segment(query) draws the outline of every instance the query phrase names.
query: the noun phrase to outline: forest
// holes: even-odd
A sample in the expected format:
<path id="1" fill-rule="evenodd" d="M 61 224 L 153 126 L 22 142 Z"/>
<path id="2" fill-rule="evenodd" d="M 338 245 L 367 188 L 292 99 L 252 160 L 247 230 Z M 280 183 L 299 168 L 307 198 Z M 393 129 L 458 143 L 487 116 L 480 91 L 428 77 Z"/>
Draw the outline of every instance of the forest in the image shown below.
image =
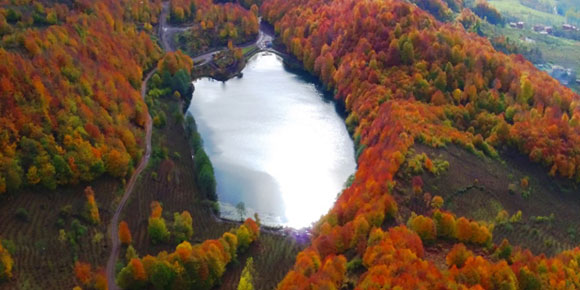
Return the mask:
<path id="1" fill-rule="evenodd" d="M 140 4 L 136 1 L 108 1 L 42 2 L 26 1 L 1 1 L 0 20 L 2 24 L 0 56 L 0 127 L 0 193 L 13 192 L 25 187 L 42 187 L 54 190 L 57 186 L 91 181 L 104 174 L 123 179 L 142 155 L 142 129 L 148 111 L 140 96 L 138 88 L 144 71 L 154 66 L 161 52 L 145 30 L 157 21 L 161 2 Z"/>
<path id="2" fill-rule="evenodd" d="M 553 289 L 574 283 L 578 269 L 574 260 L 578 250 L 565 252 L 553 258 L 535 257 L 525 250 L 514 251 L 495 261 L 479 256 L 467 257 L 465 263 L 449 264 L 450 270 L 441 270 L 422 258 L 420 241 L 404 227 L 390 229 L 386 234 L 376 227 L 383 227 L 397 216 L 397 205 L 390 193 L 394 185 L 393 177 L 405 159 L 408 150 L 415 141 L 436 147 L 454 143 L 477 155 L 497 157 L 499 146 L 511 146 L 547 167 L 550 174 L 580 180 L 579 158 L 574 147 L 578 144 L 580 112 L 579 96 L 535 68 L 520 55 L 506 55 L 495 51 L 488 40 L 465 31 L 461 24 L 442 23 L 415 6 L 396 0 L 382 2 L 345 0 L 329 2 L 317 0 L 290 1 L 268 0 L 261 7 L 262 16 L 273 23 L 283 45 L 312 73 L 318 76 L 327 88 L 335 92 L 335 99 L 344 103 L 349 114 L 346 123 L 353 134 L 358 147 L 358 168 L 353 184 L 343 192 L 330 212 L 317 223 L 313 230 L 312 245 L 298 256 L 294 268 L 279 285 L 279 289 L 292 289 L 297 285 L 332 285 L 337 288 L 342 285 L 346 272 L 344 255 L 355 249 L 364 269 L 355 287 L 361 289 L 399 286 L 403 288 L 453 288 L 478 286 L 488 289 Z M 435 209 L 429 217 L 421 216 L 411 217 L 407 225 L 420 236 L 425 244 L 440 239 L 473 244 L 489 243 L 489 228 Z"/>
<path id="3" fill-rule="evenodd" d="M 258 8 L 255 4 L 251 6 L 251 10 L 244 9 L 242 6 L 232 3 L 220 4 L 215 4 L 210 0 L 196 0 L 182 1 L 170 0 L 171 9 L 170 20 L 175 23 L 194 23 L 184 32 L 177 35 L 177 42 L 181 48 L 192 55 L 196 55 L 206 51 L 211 48 L 221 47 L 225 47 L 230 41 L 234 44 L 241 44 L 250 42 L 256 38 L 259 26 L 258 21 Z"/>
<path id="4" fill-rule="evenodd" d="M 506 241 L 493 244 L 494 223 L 468 219 L 443 208 L 443 197 L 426 195 L 420 175 L 411 178 L 413 194 L 426 198 L 427 210 L 402 218 L 403 207 L 394 196 L 398 173 L 405 164 L 436 174 L 450 165 L 418 154 L 410 159 L 415 143 L 437 148 L 455 145 L 478 157 L 499 160 L 502 151 L 509 149 L 540 165 L 550 177 L 580 183 L 580 96 L 539 70 L 521 55 L 498 52 L 489 40 L 477 35 L 479 20 L 501 24 L 506 20 L 485 1 L 476 1 L 471 11 L 459 0 L 404 1 L 400 0 L 274 0 L 215 3 L 210 0 L 170 0 L 168 22 L 177 26 L 191 25 L 178 39 L 184 51 L 192 55 L 227 45 L 231 48 L 257 38 L 260 18 L 274 27 L 277 47 L 317 78 L 346 110 L 345 123 L 356 145 L 357 170 L 328 213 L 304 233 L 281 234 L 272 229 L 261 232 L 259 217 L 226 223 L 214 216 L 217 197 L 214 171 L 192 117 L 185 118 L 179 108 L 191 96 L 192 58 L 182 51 L 164 53 L 156 42 L 163 2 L 131 0 L 69 1 L 0 0 L 0 196 L 18 196 L 22 190 L 59 190 L 66 186 L 83 185 L 80 202 L 60 208 L 59 242 L 76 246 L 71 278 L 79 289 L 106 289 L 112 282 L 124 289 L 215 289 L 230 270 L 243 268 L 236 278 L 237 289 L 259 289 L 252 263 L 273 267 L 260 259 L 270 255 L 263 249 L 290 248 L 293 264 L 276 289 L 580 289 L 579 247 L 550 256 L 535 253 Z M 144 194 L 130 201 L 117 234 L 123 250 L 113 280 L 109 282 L 103 266 L 79 259 L 77 254 L 84 235 L 101 236 L 92 242 L 99 245 L 112 205 L 99 206 L 96 200 L 119 201 L 86 185 L 108 178 L 124 181 L 131 174 L 144 153 L 147 114 L 151 115 L 156 130 L 152 158 L 139 188 Z M 13 256 L 15 245 L 0 234 L 0 281 L 13 279 L 20 256 Z M 163 144 L 178 143 L 175 132 L 185 132 L 186 150 L 169 152 Z M 166 196 L 143 187 L 151 185 L 181 190 L 174 196 Z M 304 247 L 286 245 L 271 236 L 307 240 Z M 437 262 L 427 249 L 436 246 L 446 254 Z M 501 220 L 521 220 L 521 211 L 511 216 L 502 212 Z M 204 210 L 164 211 L 166 205 Z M 141 97 L 141 82 L 148 71 L 151 77 Z M 17 210 L 15 216 L 22 221 L 29 219 L 29 212 Z M 193 226 L 203 214 L 205 228 Z M 177 175 L 192 179 L 180 185 Z M 177 173 L 177 164 L 190 171 Z M 523 178 L 520 187 L 528 187 L 528 179 Z M 171 117 L 168 103 L 177 108 Z M 150 250 L 140 256 L 136 248 Z M 63 221 L 72 218 L 69 228 Z"/>

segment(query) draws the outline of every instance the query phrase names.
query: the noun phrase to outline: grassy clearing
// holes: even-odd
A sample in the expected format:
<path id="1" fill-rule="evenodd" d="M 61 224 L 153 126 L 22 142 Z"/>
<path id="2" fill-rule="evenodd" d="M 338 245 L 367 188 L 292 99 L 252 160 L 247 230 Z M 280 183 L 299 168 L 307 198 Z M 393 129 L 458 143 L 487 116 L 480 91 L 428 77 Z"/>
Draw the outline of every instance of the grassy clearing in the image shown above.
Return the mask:
<path id="1" fill-rule="evenodd" d="M 568 39 L 560 38 L 549 35 L 543 35 L 534 32 L 528 29 L 520 30 L 507 27 L 505 28 L 501 28 L 496 26 L 487 25 L 483 27 L 484 35 L 493 36 L 503 35 L 513 41 L 517 41 L 526 46 L 535 46 L 539 48 L 542 53 L 544 60 L 550 63 L 557 64 L 567 67 L 571 67 L 580 71 L 580 42 Z M 533 40 L 533 43 L 527 43 L 523 40 L 521 40 L 527 38 Z"/>
<path id="2" fill-rule="evenodd" d="M 507 17 L 511 16 L 516 18 L 521 21 L 528 23 L 530 25 L 539 24 L 550 25 L 554 26 L 559 25 L 566 23 L 565 17 L 557 14 L 552 14 L 537 10 L 531 8 L 523 5 L 517 0 L 492 0 L 488 2 L 499 10 L 503 15 Z"/>
<path id="3" fill-rule="evenodd" d="M 575 70 L 576 72 L 580 72 L 580 42 L 569 39 L 561 38 L 550 35 L 543 35 L 535 32 L 530 29 L 523 29 L 523 30 L 506 27 L 493 26 L 493 25 L 482 25 L 482 30 L 485 35 L 491 38 L 497 36 L 504 36 L 511 41 L 515 41 L 520 47 L 536 47 L 541 51 L 544 61 L 553 65 L 558 65 Z M 568 86 L 573 89 L 580 90 L 580 85 L 572 83 Z M 530 44 L 529 40 L 533 41 Z"/>
<path id="4" fill-rule="evenodd" d="M 246 55 L 257 48 L 255 45 L 250 45 L 252 46 L 247 46 L 242 48 L 242 52 L 245 56 Z"/>
<path id="5" fill-rule="evenodd" d="M 423 190 L 433 195 L 441 195 L 445 200 L 444 209 L 449 210 L 460 216 L 481 220 L 496 224 L 493 234 L 495 243 L 499 243 L 503 238 L 507 238 L 512 244 L 528 248 L 535 253 L 544 253 L 551 255 L 562 250 L 573 248 L 580 240 L 580 215 L 580 187 L 570 181 L 549 177 L 545 168 L 538 164 L 531 163 L 527 157 L 513 151 L 504 151 L 500 161 L 477 157 L 453 145 L 438 150 L 416 143 L 415 148 L 418 154 L 424 152 L 432 159 L 439 158 L 448 161 L 450 165 L 449 170 L 435 176 L 429 173 L 421 174 L 424 184 Z M 399 182 L 395 190 L 404 215 L 406 210 L 420 213 L 427 210 L 422 194 L 416 197 L 412 192 L 409 177 L 403 174 L 404 170 L 398 174 Z M 510 217 L 518 211 L 522 211 L 521 221 L 499 224 L 496 219 L 501 210 L 506 210 Z M 521 182 L 527 176 L 530 186 L 526 189 L 521 186 Z"/>
<path id="6" fill-rule="evenodd" d="M 580 71 L 580 42 L 569 39 L 540 34 L 533 31 L 532 27 L 537 24 L 551 26 L 558 28 L 563 24 L 567 22 L 565 17 L 557 14 L 553 14 L 533 9 L 529 7 L 522 5 L 519 0 L 493 0 L 488 2 L 496 7 L 509 21 L 525 21 L 525 29 L 516 29 L 508 26 L 504 27 L 489 25 L 483 25 L 482 28 L 484 34 L 489 37 L 504 36 L 524 47 L 537 47 L 541 52 L 544 60 L 548 63 L 562 66 L 566 68 L 570 68 L 578 72 Z M 568 86 L 577 91 L 580 90 L 580 85 L 576 84 L 572 81 Z"/>

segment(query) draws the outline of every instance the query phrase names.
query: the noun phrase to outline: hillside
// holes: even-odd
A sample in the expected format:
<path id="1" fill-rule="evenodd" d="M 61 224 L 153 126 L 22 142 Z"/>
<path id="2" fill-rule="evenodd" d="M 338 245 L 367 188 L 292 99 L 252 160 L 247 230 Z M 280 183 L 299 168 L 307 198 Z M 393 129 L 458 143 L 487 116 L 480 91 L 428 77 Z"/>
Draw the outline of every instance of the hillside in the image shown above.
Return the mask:
<path id="1" fill-rule="evenodd" d="M 580 96 L 537 68 L 522 55 L 499 52 L 481 33 L 481 17 L 500 26 L 507 20 L 484 1 L 469 3 L 457 0 L 265 0 L 217 1 L 206 0 L 94 1 L 0 0 L 0 289 L 26 289 L 120 289 L 579 289 L 580 232 Z M 240 220 L 228 220 L 219 216 L 220 202 L 216 171 L 193 115 L 184 115 L 193 95 L 191 80 L 197 76 L 234 75 L 243 80 L 242 68 L 256 51 L 274 54 L 283 68 L 319 82 L 309 87 L 314 93 L 334 98 L 333 112 L 342 116 L 355 146 L 357 167 L 330 210 L 306 230 L 263 226 L 258 213 L 249 219 L 242 201 L 235 208 Z M 545 0 L 541 2 L 568 5 L 568 0 Z"/>
<path id="2" fill-rule="evenodd" d="M 344 191 L 333 208 L 314 228 L 313 244 L 299 256 L 294 268 L 279 285 L 283 290 L 292 285 L 329 284 L 340 285 L 345 274 L 345 260 L 337 259 L 344 255 L 351 261 L 360 257 L 364 268 L 358 270 L 365 272 L 355 284 L 362 288 L 372 285 L 397 285 L 414 288 L 438 285 L 442 287 L 472 286 L 478 284 L 491 289 L 503 284 L 515 287 L 530 277 L 519 272 L 524 265 L 540 283 L 567 278 L 552 276 L 559 271 L 538 273 L 532 265 L 538 259 L 519 252 L 508 259 L 511 267 L 502 259 L 476 258 L 467 262 L 469 266 L 440 270 L 432 263 L 423 259 L 423 248 L 417 249 L 415 238 L 407 234 L 404 228 L 389 228 L 388 233 L 369 229 L 374 226 L 385 228 L 404 221 L 399 219 L 396 203 L 391 195 L 394 186 L 393 177 L 403 163 L 410 147 L 416 141 L 435 147 L 445 147 L 455 143 L 476 155 L 500 158 L 496 149 L 504 146 L 515 148 L 535 162 L 541 162 L 551 174 L 578 179 L 578 156 L 574 153 L 578 138 L 579 96 L 561 85 L 518 55 L 507 56 L 494 50 L 488 41 L 452 24 L 443 24 L 414 6 L 398 1 L 377 2 L 369 1 L 338 1 L 330 2 L 311 0 L 289 2 L 272 0 L 263 3 L 262 12 L 267 20 L 274 24 L 284 46 L 330 89 L 334 90 L 336 99 L 345 103 L 350 114 L 346 121 L 359 147 L 358 169 L 353 185 Z M 425 214 L 434 217 L 412 216 L 407 224 L 429 245 L 435 238 L 484 245 L 489 243 L 491 226 L 466 221 L 435 209 Z M 558 255 L 558 266 L 575 271 L 575 266 Z M 413 178 L 413 186 L 420 194 L 423 184 L 421 178 Z M 489 279 L 480 269 L 487 269 L 490 276 L 499 275 L 504 278 Z M 476 270 L 472 267 L 481 267 L 471 279 L 462 278 Z M 424 167 L 436 172 L 430 159 Z M 576 251 L 564 255 L 577 255 Z"/>
<path id="3" fill-rule="evenodd" d="M 0 1 L 0 243 L 0 277 L 2 289 L 71 289 L 74 285 L 72 272 L 74 263 L 79 259 L 97 265 L 104 263 L 110 241 L 106 238 L 108 221 L 118 193 L 123 191 L 122 179 L 128 175 L 143 153 L 144 124 L 148 111 L 139 91 L 143 73 L 154 66 L 162 53 L 150 34 L 161 8 L 161 1 Z"/>
<path id="4" fill-rule="evenodd" d="M 140 142 L 147 109 L 139 94 L 140 81 L 144 71 L 154 65 L 159 56 L 159 49 L 146 32 L 138 28 L 145 23 L 150 27 L 159 12 L 159 4 L 146 3 L 139 8 L 136 1 L 83 1 L 67 3 L 24 1 L 2 1 L 0 20 L 3 24 L 0 54 L 1 89 L 0 104 L 1 126 L 0 151 L 0 193 L 14 192 L 23 187 L 43 187 L 53 190 L 60 185 L 91 181 L 105 173 L 115 177 L 125 177 L 142 153 Z"/>

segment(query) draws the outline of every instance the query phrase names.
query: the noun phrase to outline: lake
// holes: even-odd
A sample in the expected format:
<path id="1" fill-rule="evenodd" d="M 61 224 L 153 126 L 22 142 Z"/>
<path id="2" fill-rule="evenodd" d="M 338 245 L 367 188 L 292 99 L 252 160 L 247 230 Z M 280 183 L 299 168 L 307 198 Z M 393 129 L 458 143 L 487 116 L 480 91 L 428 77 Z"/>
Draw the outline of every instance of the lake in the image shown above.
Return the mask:
<path id="1" fill-rule="evenodd" d="M 344 121 L 338 113 L 334 102 L 326 98 L 316 85 L 305 77 L 286 70 L 280 57 L 269 53 L 259 53 L 249 60 L 243 72 L 243 77 L 221 82 L 207 78 L 194 81 L 195 90 L 188 110 L 196 120 L 199 132 L 204 140 L 204 147 L 213 164 L 216 176 L 218 197 L 222 217 L 233 219 L 241 218 L 234 206 L 240 202 L 244 203 L 249 217 L 256 211 L 265 225 L 299 228 L 309 226 L 316 221 L 330 209 L 349 176 L 355 172 L 354 146 L 345 126 Z"/>

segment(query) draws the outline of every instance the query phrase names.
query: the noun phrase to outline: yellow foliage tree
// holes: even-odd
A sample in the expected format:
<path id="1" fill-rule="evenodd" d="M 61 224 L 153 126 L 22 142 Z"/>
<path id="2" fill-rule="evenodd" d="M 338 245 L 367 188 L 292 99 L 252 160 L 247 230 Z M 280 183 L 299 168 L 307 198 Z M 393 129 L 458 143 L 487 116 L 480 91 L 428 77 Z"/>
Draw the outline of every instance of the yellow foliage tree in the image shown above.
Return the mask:
<path id="1" fill-rule="evenodd" d="M 12 271 L 14 262 L 8 250 L 3 247 L 1 241 L 0 244 L 0 280 L 8 279 L 12 278 Z"/>

